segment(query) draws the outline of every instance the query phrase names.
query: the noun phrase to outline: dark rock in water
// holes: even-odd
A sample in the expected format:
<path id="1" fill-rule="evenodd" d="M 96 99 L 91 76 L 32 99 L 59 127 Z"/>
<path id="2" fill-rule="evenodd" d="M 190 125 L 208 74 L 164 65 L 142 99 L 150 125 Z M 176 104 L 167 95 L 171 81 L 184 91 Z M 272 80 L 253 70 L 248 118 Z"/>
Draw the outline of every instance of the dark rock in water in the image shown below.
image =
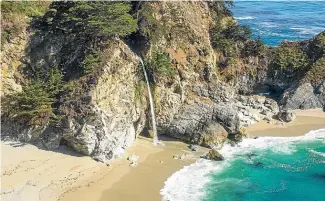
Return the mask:
<path id="1" fill-rule="evenodd" d="M 279 115 L 279 119 L 286 122 L 290 122 L 294 120 L 296 117 L 295 113 L 293 111 L 289 110 L 282 110 L 284 111 L 280 111 L 278 117 Z"/>
<path id="2" fill-rule="evenodd" d="M 247 157 L 250 159 L 253 157 L 259 156 L 258 155 L 254 153 L 250 153 L 246 155 L 248 156 Z"/>
<path id="3" fill-rule="evenodd" d="M 224 160 L 224 157 L 217 151 L 213 149 L 212 149 L 203 157 L 206 159 L 211 160 L 220 161 Z"/>
<path id="4" fill-rule="evenodd" d="M 325 179 L 325 173 L 314 173 L 313 176 L 314 177 L 322 179 Z"/>
<path id="5" fill-rule="evenodd" d="M 236 143 L 241 142 L 243 138 L 243 137 L 242 133 L 238 132 L 240 133 L 230 134 L 228 135 L 228 139 L 235 142 Z"/>
<path id="6" fill-rule="evenodd" d="M 261 162 L 257 161 L 258 162 L 254 162 L 253 165 L 256 167 L 263 168 L 264 166 L 265 165 Z"/>
<path id="7" fill-rule="evenodd" d="M 197 148 L 199 148 L 195 145 L 191 144 L 188 146 L 191 151 L 197 151 Z"/>
<path id="8" fill-rule="evenodd" d="M 260 137 L 257 136 L 255 137 L 254 138 L 254 139 L 258 139 Z"/>

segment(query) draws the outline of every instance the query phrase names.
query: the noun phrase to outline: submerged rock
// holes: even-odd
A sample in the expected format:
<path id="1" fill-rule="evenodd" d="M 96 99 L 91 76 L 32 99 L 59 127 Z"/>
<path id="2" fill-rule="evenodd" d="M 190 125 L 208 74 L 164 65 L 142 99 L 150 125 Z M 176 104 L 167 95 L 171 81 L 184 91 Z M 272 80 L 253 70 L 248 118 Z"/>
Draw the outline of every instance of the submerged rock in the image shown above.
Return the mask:
<path id="1" fill-rule="evenodd" d="M 220 161 L 224 160 L 224 157 L 217 151 L 213 149 L 212 149 L 203 157 L 206 159 L 211 160 Z"/>

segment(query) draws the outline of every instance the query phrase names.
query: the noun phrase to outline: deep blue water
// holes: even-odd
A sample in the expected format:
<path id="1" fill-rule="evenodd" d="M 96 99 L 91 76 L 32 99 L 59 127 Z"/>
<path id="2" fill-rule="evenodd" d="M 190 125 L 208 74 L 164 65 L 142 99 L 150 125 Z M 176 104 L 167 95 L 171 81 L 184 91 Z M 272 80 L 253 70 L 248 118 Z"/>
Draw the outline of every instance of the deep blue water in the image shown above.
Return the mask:
<path id="1" fill-rule="evenodd" d="M 198 160 L 195 164 L 190 165 L 175 173 L 165 182 L 165 187 L 160 191 L 164 199 L 171 201 L 325 201 L 325 129 L 310 132 L 304 136 L 298 137 L 261 137 L 257 139 L 246 139 L 236 147 L 225 145 L 219 152 L 225 157 L 225 161 L 217 162 L 213 162 L 202 159 Z"/>
<path id="2" fill-rule="evenodd" d="M 254 38 L 260 35 L 265 44 L 272 46 L 279 45 L 284 40 L 291 40 L 289 41 L 308 39 L 314 36 L 325 29 L 325 1 L 251 1 L 246 1 L 234 0 L 235 6 L 231 10 L 236 20 L 243 25 L 247 25 L 252 29 Z"/>

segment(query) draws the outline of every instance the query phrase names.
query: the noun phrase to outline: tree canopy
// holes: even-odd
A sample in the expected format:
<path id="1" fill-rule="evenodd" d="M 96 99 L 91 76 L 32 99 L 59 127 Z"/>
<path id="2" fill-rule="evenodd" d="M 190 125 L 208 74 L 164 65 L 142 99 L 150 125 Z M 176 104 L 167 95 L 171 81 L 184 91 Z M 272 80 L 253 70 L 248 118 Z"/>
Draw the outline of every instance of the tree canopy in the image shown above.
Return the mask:
<path id="1" fill-rule="evenodd" d="M 131 6 L 129 2 L 117 2 L 95 1 L 81 1 L 79 2 L 54 2 L 51 4 L 49 12 L 44 16 L 47 24 L 52 26 L 53 28 L 62 30 L 65 32 L 83 33 L 92 36 L 125 36 L 137 30 L 137 22 L 129 13 L 131 9 Z"/>

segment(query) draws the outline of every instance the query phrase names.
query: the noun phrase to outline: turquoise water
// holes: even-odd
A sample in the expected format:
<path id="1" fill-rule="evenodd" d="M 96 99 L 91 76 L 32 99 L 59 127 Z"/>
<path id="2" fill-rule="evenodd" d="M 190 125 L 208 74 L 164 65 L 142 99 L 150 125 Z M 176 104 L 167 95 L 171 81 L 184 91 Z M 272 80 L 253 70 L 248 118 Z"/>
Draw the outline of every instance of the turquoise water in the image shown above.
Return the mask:
<path id="1" fill-rule="evenodd" d="M 237 155 L 236 158 L 229 167 L 220 172 L 212 173 L 208 176 L 212 178 L 205 188 L 207 193 L 202 200 L 207 201 L 325 201 L 325 145 L 321 142 L 303 142 L 301 143 L 295 143 L 291 146 L 295 151 L 289 154 L 273 152 L 272 149 L 256 150 L 251 150 L 252 154 Z"/>
<path id="2" fill-rule="evenodd" d="M 261 137 L 257 139 L 246 139 L 236 147 L 232 147 L 229 145 L 224 146 L 220 151 L 225 158 L 225 161 L 219 162 L 214 162 L 202 159 L 198 160 L 195 164 L 190 165 L 175 173 L 165 182 L 165 185 L 161 192 L 165 200 L 174 201 L 325 201 L 325 129 L 319 130 L 310 132 L 304 136 L 298 137 Z"/>
<path id="3" fill-rule="evenodd" d="M 252 30 L 255 39 L 259 34 L 263 41 L 268 45 L 275 46 L 280 44 L 284 40 L 291 40 L 289 41 L 308 39 L 312 37 L 325 29 L 325 1 L 295 1 L 291 0 L 287 1 L 252 1 L 234 0 L 236 6 L 231 9 L 236 20 L 243 25 L 248 25 Z"/>

